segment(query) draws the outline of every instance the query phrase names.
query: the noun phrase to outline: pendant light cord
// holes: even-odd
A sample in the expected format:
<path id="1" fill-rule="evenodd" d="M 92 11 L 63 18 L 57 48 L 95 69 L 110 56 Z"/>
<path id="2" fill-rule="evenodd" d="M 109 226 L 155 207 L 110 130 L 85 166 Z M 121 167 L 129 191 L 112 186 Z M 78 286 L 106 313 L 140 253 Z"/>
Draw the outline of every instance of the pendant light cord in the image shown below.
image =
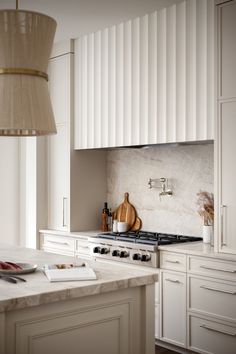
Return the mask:
<path id="1" fill-rule="evenodd" d="M 18 10 L 18 0 L 16 0 L 16 10 Z"/>

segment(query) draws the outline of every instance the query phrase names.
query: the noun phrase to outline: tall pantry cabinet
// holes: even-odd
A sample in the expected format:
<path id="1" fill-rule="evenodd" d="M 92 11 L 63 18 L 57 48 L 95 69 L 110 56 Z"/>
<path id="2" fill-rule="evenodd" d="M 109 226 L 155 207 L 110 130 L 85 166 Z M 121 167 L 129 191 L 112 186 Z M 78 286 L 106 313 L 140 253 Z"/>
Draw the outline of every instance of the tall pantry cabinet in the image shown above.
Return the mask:
<path id="1" fill-rule="evenodd" d="M 74 127 L 73 122 L 74 100 L 74 40 L 64 42 L 55 44 L 53 50 L 49 66 L 49 71 L 50 77 L 49 88 L 57 129 L 57 134 L 48 138 L 47 159 L 48 157 L 48 228 L 55 230 L 74 231 L 90 229 L 98 229 L 100 220 L 99 214 L 104 202 L 106 194 L 106 154 L 102 151 L 74 151 L 73 146 Z"/>
<path id="2" fill-rule="evenodd" d="M 70 128 L 72 112 L 72 104 L 71 99 L 73 71 L 73 43 L 69 42 L 64 45 L 55 46 L 50 60 L 49 71 L 50 76 L 49 87 L 50 95 L 53 107 L 57 130 L 57 134 L 48 138 L 48 180 L 49 184 L 48 197 L 48 227 L 54 229 L 66 229 L 71 226 L 68 217 L 70 213 L 69 185 L 70 175 Z"/>
<path id="3" fill-rule="evenodd" d="M 236 127 L 236 44 L 235 40 L 236 36 L 236 0 L 228 2 L 217 1 L 217 72 L 217 113 L 216 136 L 216 186 L 217 190 L 216 211 L 217 218 L 216 223 L 216 229 L 215 246 L 217 251 L 228 253 L 236 253 L 236 190 L 235 186 L 236 176 L 236 165 L 235 161 L 236 143 L 235 135 Z"/>

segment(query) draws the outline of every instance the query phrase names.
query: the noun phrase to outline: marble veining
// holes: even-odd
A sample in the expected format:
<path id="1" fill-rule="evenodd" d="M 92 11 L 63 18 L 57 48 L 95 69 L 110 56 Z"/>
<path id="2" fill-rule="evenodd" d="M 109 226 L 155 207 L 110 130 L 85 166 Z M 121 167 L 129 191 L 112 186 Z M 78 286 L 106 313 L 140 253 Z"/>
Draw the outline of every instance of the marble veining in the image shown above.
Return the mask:
<path id="1" fill-rule="evenodd" d="M 201 236 L 202 230 L 202 222 L 197 212 L 197 198 L 196 194 L 202 189 L 213 193 L 213 176 L 214 172 L 213 167 L 213 144 L 189 145 L 182 145 L 174 144 L 154 146 L 144 149 L 118 149 L 108 152 L 107 159 L 107 179 L 108 191 L 107 198 L 109 205 L 112 209 L 116 208 L 123 200 L 124 192 L 129 192 L 130 196 L 130 201 L 135 207 L 143 223 L 143 229 L 149 231 L 155 231 L 171 233 L 177 233 L 186 235 Z M 157 189 L 148 189 L 148 182 L 149 178 L 159 178 L 164 177 L 169 179 L 171 187 L 174 193 L 173 197 L 164 197 L 160 200 Z"/>
<path id="2" fill-rule="evenodd" d="M 51 283 L 40 269 L 44 264 L 55 263 L 70 263 L 74 261 L 73 257 L 63 256 L 25 248 L 21 247 L 17 247 L 0 244 L 0 259 L 3 261 L 21 262 L 38 264 L 39 268 L 35 273 L 22 275 L 27 281 L 26 283 L 20 282 L 16 284 L 9 283 L 0 279 L 0 312 L 7 311 L 45 304 L 65 300 L 109 292 L 121 289 L 151 284 L 158 280 L 158 270 L 152 269 L 141 269 L 125 267 L 125 271 L 122 271 L 122 266 L 116 265 L 112 265 L 100 262 L 86 261 L 95 271 L 99 280 L 87 281 L 59 282 Z"/>
<path id="3" fill-rule="evenodd" d="M 197 255 L 199 256 L 213 258 L 221 260 L 230 261 L 236 262 L 236 254 L 230 254 L 215 252 L 213 247 L 209 244 L 206 244 L 202 242 L 192 242 L 194 243 L 189 242 L 191 243 L 174 244 L 170 245 L 158 246 L 159 250 L 179 253 L 183 253 L 189 255 Z"/>

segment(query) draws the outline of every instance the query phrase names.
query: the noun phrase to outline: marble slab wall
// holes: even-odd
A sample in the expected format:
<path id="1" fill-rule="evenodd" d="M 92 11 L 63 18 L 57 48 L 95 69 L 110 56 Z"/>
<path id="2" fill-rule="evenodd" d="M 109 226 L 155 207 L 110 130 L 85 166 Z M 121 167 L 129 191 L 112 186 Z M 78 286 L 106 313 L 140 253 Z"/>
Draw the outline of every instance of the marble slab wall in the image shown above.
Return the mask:
<path id="1" fill-rule="evenodd" d="M 202 221 L 197 212 L 197 193 L 201 190 L 213 192 L 213 175 L 214 171 L 213 158 L 213 143 L 208 144 L 194 145 L 180 145 L 176 144 L 162 145 L 139 149 L 118 149 L 108 152 L 107 157 L 107 178 L 108 192 L 107 199 L 109 206 L 114 210 L 123 200 L 123 196 L 125 192 L 129 192 L 130 201 L 135 207 L 139 216 L 142 220 L 143 230 L 182 234 L 186 235 L 201 236 L 202 228 Z M 173 197 L 165 196 L 160 199 L 158 189 L 149 189 L 148 182 L 149 178 L 157 179 L 163 177 L 169 178 L 170 187 L 173 189 Z"/>

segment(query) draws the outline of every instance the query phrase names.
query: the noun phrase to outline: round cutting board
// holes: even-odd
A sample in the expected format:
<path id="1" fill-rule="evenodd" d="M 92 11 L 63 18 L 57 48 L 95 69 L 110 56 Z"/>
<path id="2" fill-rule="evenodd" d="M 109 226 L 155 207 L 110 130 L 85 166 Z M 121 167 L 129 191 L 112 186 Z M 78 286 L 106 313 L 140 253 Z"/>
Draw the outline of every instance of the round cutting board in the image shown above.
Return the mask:
<path id="1" fill-rule="evenodd" d="M 129 203 L 129 194 L 126 192 L 124 195 L 124 200 L 117 209 L 115 214 L 118 221 L 127 222 L 128 224 L 128 230 L 131 229 L 135 222 L 136 218 L 136 211 L 133 205 Z"/>
<path id="2" fill-rule="evenodd" d="M 131 228 L 130 231 L 135 231 L 135 232 L 140 230 L 142 225 L 142 223 L 141 219 L 138 217 L 137 216 L 134 224 Z"/>

